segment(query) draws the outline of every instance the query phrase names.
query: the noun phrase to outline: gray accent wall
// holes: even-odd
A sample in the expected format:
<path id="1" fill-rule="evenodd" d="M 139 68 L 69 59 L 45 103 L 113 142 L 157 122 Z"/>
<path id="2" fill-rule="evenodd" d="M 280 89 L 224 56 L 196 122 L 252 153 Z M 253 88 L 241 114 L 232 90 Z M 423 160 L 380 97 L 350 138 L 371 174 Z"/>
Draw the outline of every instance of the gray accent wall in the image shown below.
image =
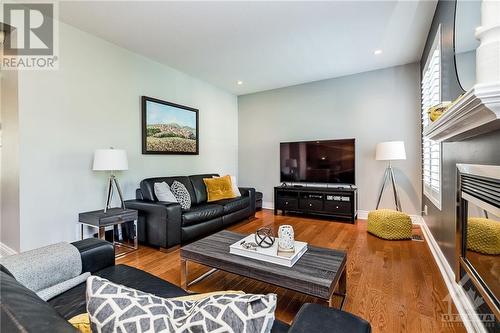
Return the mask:
<path id="1" fill-rule="evenodd" d="M 456 55 L 456 62 L 457 72 L 459 79 L 461 85 L 463 89 L 467 90 L 472 88 L 476 81 L 476 54 L 475 50 L 471 50 L 473 51 L 464 52 Z"/>
<path id="2" fill-rule="evenodd" d="M 500 155 L 498 147 L 500 140 L 500 130 L 492 133 L 459 142 L 442 143 L 442 207 L 440 211 L 424 194 L 422 201 L 423 207 L 427 206 L 428 212 L 424 219 L 432 234 L 451 267 L 455 267 L 456 253 L 455 233 L 456 219 L 456 163 L 489 164 L 500 165 Z M 455 67 L 453 38 L 454 40 L 454 32 L 455 1 L 439 1 L 427 40 L 421 61 L 421 71 L 424 66 L 437 29 L 440 24 L 442 33 L 442 83 L 442 101 L 454 101 L 463 91 L 459 84 Z"/>
<path id="3" fill-rule="evenodd" d="M 405 140 L 408 160 L 394 162 L 396 176 L 399 183 L 403 208 L 407 213 L 419 215 L 421 202 L 421 168 L 419 92 L 419 64 L 411 64 L 401 66 L 262 92 L 238 97 L 239 120 L 239 149 L 238 156 L 239 184 L 253 186 L 264 194 L 264 206 L 273 207 L 273 187 L 279 185 L 279 143 L 286 141 L 356 138 L 356 178 L 359 189 L 359 210 L 375 209 L 377 196 L 387 163 L 375 160 L 375 147 L 378 142 L 393 140 Z M 392 189 L 385 192 L 381 207 L 394 208 Z"/>

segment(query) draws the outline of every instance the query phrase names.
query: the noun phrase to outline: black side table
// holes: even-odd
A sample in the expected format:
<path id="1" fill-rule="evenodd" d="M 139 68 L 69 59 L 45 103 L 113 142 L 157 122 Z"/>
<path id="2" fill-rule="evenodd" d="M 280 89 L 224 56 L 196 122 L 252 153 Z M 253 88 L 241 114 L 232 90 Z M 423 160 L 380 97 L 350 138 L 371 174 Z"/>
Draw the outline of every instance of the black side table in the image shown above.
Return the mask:
<path id="1" fill-rule="evenodd" d="M 130 249 L 129 251 L 121 252 L 116 256 L 121 256 L 138 249 L 137 225 L 138 215 L 138 211 L 133 209 L 111 208 L 105 214 L 103 210 L 101 210 L 79 213 L 79 223 L 81 223 L 81 237 L 83 240 L 84 234 L 84 226 L 89 226 L 98 229 L 98 238 L 105 240 L 105 231 L 106 227 L 113 226 L 113 244 L 116 247 L 124 247 Z M 133 246 L 115 239 L 114 234 L 115 228 L 127 222 L 133 222 L 133 228 L 132 232 L 133 242 Z"/>

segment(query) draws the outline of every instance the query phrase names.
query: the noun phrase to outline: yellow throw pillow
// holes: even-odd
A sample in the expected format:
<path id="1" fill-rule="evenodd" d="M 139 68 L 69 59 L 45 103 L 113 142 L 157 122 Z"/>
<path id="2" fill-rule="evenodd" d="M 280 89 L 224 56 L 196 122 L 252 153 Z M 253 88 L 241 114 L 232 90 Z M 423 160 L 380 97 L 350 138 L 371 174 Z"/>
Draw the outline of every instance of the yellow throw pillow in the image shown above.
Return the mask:
<path id="1" fill-rule="evenodd" d="M 242 295 L 246 293 L 242 291 L 236 291 L 228 290 L 226 291 L 219 291 L 206 293 L 189 295 L 180 297 L 172 298 L 169 300 L 184 301 L 196 301 L 213 296 L 223 295 L 232 294 Z"/>
<path id="2" fill-rule="evenodd" d="M 227 176 L 215 178 L 204 178 L 203 180 L 206 186 L 208 198 L 207 202 L 211 202 L 220 200 L 225 199 L 235 198 L 236 197 L 233 191 L 232 186 L 231 178 L 228 174 Z"/>
<path id="3" fill-rule="evenodd" d="M 68 320 L 69 323 L 82 333 L 92 333 L 91 328 L 90 319 L 88 313 L 83 313 L 78 315 L 77 315 Z"/>

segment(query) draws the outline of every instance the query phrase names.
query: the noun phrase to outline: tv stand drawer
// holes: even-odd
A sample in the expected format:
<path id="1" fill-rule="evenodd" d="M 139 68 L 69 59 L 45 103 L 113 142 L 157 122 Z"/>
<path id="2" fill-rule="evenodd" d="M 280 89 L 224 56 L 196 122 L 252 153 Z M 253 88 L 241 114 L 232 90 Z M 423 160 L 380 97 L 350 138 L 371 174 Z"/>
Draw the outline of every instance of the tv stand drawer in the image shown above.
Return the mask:
<path id="1" fill-rule="evenodd" d="M 315 211 L 319 211 L 323 210 L 323 200 L 319 199 L 313 199 L 301 198 L 300 203 L 300 209 L 307 210 Z"/>
<path id="2" fill-rule="evenodd" d="M 298 200 L 297 198 L 285 197 L 278 197 L 277 200 L 277 208 L 280 209 L 288 210 L 289 209 L 293 210 L 294 209 L 298 209 Z"/>
<path id="3" fill-rule="evenodd" d="M 351 213 L 352 206 L 350 202 L 340 201 L 326 201 L 325 204 L 324 210 L 332 213 L 339 214 L 343 214 L 350 215 Z"/>

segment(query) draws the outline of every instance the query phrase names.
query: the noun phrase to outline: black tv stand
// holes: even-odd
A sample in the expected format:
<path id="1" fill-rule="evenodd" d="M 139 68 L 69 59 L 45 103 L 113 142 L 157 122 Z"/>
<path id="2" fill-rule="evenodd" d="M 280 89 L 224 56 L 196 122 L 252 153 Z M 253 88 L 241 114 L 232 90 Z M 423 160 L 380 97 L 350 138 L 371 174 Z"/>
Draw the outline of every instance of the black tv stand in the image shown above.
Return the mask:
<path id="1" fill-rule="evenodd" d="M 357 216 L 357 190 L 354 186 L 333 188 L 331 187 L 314 187 L 304 186 L 300 187 L 292 186 L 278 186 L 274 188 L 274 214 L 277 215 L 279 210 L 284 214 L 289 212 L 330 217 L 337 219 L 348 220 L 353 224 Z"/>

